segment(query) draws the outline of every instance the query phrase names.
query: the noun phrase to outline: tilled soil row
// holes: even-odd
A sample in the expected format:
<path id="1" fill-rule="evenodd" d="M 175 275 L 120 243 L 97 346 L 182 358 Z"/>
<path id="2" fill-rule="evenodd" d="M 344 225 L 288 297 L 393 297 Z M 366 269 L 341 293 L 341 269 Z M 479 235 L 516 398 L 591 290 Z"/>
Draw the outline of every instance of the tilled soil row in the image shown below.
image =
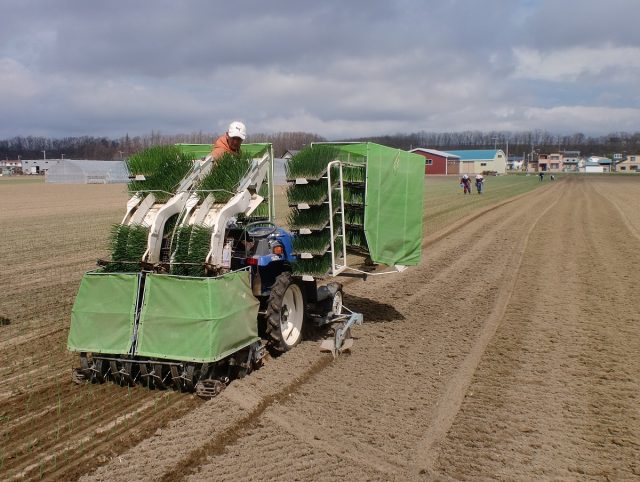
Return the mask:
<path id="1" fill-rule="evenodd" d="M 445 440 L 437 464 L 439 471 L 457 479 L 475 478 L 480 474 L 501 478 L 629 480 L 640 477 L 640 416 L 638 409 L 640 378 L 640 340 L 637 335 L 640 307 L 635 288 L 640 280 L 636 267 L 640 261 L 638 241 L 623 214 L 632 207 L 627 204 L 616 204 L 599 194 L 611 181 L 568 182 L 556 207 L 532 233 L 507 312 L 475 375 L 455 422 Z M 610 198 L 625 199 L 620 193 L 628 189 L 628 185 L 616 183 L 617 193 Z"/>

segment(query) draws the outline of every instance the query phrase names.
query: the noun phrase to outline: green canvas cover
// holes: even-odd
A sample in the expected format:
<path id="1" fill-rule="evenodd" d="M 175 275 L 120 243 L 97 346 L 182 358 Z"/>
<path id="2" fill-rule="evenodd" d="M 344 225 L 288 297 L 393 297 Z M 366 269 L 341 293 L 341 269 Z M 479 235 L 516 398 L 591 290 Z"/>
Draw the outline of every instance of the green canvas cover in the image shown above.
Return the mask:
<path id="1" fill-rule="evenodd" d="M 421 258 L 422 245 L 424 170 L 424 158 L 416 154 L 375 144 L 368 143 L 365 200 L 366 204 L 364 225 L 371 258 L 375 262 L 390 265 L 417 265 Z"/>
<path id="2" fill-rule="evenodd" d="M 248 271 L 241 271 L 214 278 L 193 278 L 153 274 L 146 277 L 144 300 L 139 323 L 136 355 L 196 362 L 214 362 L 258 340 L 257 325 L 258 301 L 251 292 Z"/>
<path id="3" fill-rule="evenodd" d="M 81 281 L 79 289 L 72 311 L 70 328 L 67 345 L 69 350 L 87 352 L 109 354 L 125 354 L 129 352 L 132 336 L 138 280 L 138 274 L 120 274 L 86 273 Z"/>
<path id="4" fill-rule="evenodd" d="M 339 150 L 366 157 L 366 201 L 364 223 L 365 233 L 371 258 L 374 262 L 389 265 L 417 265 L 421 259 L 423 228 L 424 157 L 416 154 L 372 143 L 356 143 L 352 144 L 333 144 Z"/>
<path id="5" fill-rule="evenodd" d="M 205 157 L 211 153 L 212 149 L 212 144 L 175 144 L 182 152 L 194 154 L 197 158 Z M 263 154 L 271 147 L 271 143 L 253 143 L 249 144 L 242 144 L 241 151 L 251 153 L 255 157 L 261 156 Z"/>

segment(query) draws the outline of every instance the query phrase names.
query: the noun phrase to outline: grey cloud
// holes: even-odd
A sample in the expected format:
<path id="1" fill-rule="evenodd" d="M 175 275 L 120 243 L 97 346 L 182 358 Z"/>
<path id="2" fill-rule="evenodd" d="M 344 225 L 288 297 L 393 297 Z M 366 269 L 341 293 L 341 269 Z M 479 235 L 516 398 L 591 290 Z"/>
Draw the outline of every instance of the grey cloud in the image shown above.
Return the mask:
<path id="1" fill-rule="evenodd" d="M 88 2 L 84 0 L 4 0 L 0 24 L 0 101 L 5 114 L 0 123 L 0 138 L 13 135 L 116 135 L 146 133 L 153 129 L 164 132 L 221 131 L 231 118 L 246 120 L 251 131 L 308 130 L 330 138 L 373 135 L 404 131 L 515 128 L 547 128 L 550 121 L 543 113 L 553 112 L 560 128 L 563 121 L 571 124 L 597 106 L 606 120 L 599 128 L 606 131 L 617 128 L 611 109 L 624 109 L 619 125 L 630 126 L 640 113 L 634 82 L 638 74 L 625 60 L 615 60 L 604 70 L 589 69 L 562 77 L 528 75 L 514 49 L 526 49 L 541 56 L 540 66 L 577 48 L 604 49 L 608 46 L 637 46 L 638 38 L 630 26 L 638 17 L 640 6 L 636 0 L 611 0 L 604 5 L 593 0 L 553 2 L 549 0 L 454 0 L 342 1 L 304 2 L 288 0 L 236 2 L 232 8 L 206 0 L 178 2 L 167 0 Z M 596 130 L 599 124 L 589 117 L 584 126 Z M 595 17 L 599 23 L 594 29 L 588 27 Z"/>

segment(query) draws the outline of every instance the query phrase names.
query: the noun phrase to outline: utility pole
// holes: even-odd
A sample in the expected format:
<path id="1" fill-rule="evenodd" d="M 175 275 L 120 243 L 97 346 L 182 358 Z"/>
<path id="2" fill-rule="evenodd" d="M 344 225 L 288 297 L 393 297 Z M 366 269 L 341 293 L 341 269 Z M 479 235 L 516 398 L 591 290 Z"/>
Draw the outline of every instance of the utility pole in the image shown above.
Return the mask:
<path id="1" fill-rule="evenodd" d="M 531 153 L 530 162 L 533 163 L 534 151 L 535 153 L 534 148 L 534 144 L 532 144 L 531 149 Z M 539 169 L 539 166 L 538 167 Z"/>
<path id="2" fill-rule="evenodd" d="M 506 140 L 506 156 L 508 162 L 509 159 L 509 142 L 510 141 Z"/>

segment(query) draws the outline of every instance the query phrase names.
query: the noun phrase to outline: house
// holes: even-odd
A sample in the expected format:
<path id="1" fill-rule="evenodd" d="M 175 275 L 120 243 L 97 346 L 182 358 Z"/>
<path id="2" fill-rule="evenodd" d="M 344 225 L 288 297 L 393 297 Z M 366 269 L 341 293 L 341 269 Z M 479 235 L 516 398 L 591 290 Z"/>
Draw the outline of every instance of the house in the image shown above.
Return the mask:
<path id="1" fill-rule="evenodd" d="M 507 171 L 518 171 L 522 170 L 525 162 L 524 155 L 519 156 L 517 155 L 510 155 L 507 160 L 506 167 Z"/>
<path id="2" fill-rule="evenodd" d="M 299 152 L 299 150 L 286 150 L 280 158 L 286 161 L 290 160 L 291 158 Z"/>
<path id="3" fill-rule="evenodd" d="M 584 170 L 584 160 L 580 155 L 580 151 L 562 151 L 551 153 L 541 153 L 537 154 L 537 158 L 530 155 L 525 155 L 525 160 L 528 156 L 527 172 L 578 172 Z"/>
<path id="4" fill-rule="evenodd" d="M 50 166 L 45 172 L 45 182 L 49 183 L 70 184 L 101 184 L 124 183 L 129 182 L 129 174 L 125 161 L 83 160 L 63 159 L 58 161 Z"/>
<path id="5" fill-rule="evenodd" d="M 579 172 L 579 165 L 581 158 L 580 151 L 562 151 L 562 172 Z"/>
<path id="6" fill-rule="evenodd" d="M 584 168 L 595 165 L 592 163 L 597 163 L 601 167 L 601 171 L 591 171 L 585 170 L 585 172 L 612 172 L 611 165 L 612 167 L 612 160 L 608 158 L 604 157 L 596 156 L 592 156 L 587 159 L 586 163 Z"/>
<path id="7" fill-rule="evenodd" d="M 58 159 L 39 159 L 35 160 L 22 160 L 22 168 L 24 174 L 43 174 L 47 172 L 50 167 L 56 164 L 61 160 Z"/>
<path id="8" fill-rule="evenodd" d="M 624 173 L 634 172 L 636 173 L 640 172 L 640 153 L 628 155 L 623 159 L 618 162 L 616 166 L 616 171 Z"/>
<path id="9" fill-rule="evenodd" d="M 460 157 L 460 174 L 475 174 L 487 171 L 503 175 L 506 171 L 506 157 L 504 152 L 500 149 L 487 149 L 485 150 L 463 150 L 447 151 L 447 154 Z"/>
<path id="10" fill-rule="evenodd" d="M 410 152 L 418 154 L 425 158 L 425 174 L 433 175 L 436 174 L 444 175 L 451 174 L 460 174 L 460 157 L 447 152 L 432 149 L 420 148 L 416 148 L 409 151 Z"/>
<path id="11" fill-rule="evenodd" d="M 562 168 L 563 155 L 560 153 L 553 153 L 549 154 L 540 154 L 538 158 L 538 167 L 539 171 L 548 172 L 560 172 Z"/>
<path id="12" fill-rule="evenodd" d="M 0 168 L 21 168 L 22 164 L 21 160 L 10 160 L 6 159 L 8 160 L 0 160 Z"/>
<path id="13" fill-rule="evenodd" d="M 591 158 L 588 158 L 590 159 L 584 161 L 584 167 L 582 168 L 582 172 L 589 173 L 604 173 L 603 166 L 599 164 L 599 162 L 595 160 L 591 160 Z"/>
<path id="14" fill-rule="evenodd" d="M 9 176 L 16 172 L 21 172 L 22 164 L 20 160 L 10 160 L 0 160 L 0 171 L 3 176 Z"/>

